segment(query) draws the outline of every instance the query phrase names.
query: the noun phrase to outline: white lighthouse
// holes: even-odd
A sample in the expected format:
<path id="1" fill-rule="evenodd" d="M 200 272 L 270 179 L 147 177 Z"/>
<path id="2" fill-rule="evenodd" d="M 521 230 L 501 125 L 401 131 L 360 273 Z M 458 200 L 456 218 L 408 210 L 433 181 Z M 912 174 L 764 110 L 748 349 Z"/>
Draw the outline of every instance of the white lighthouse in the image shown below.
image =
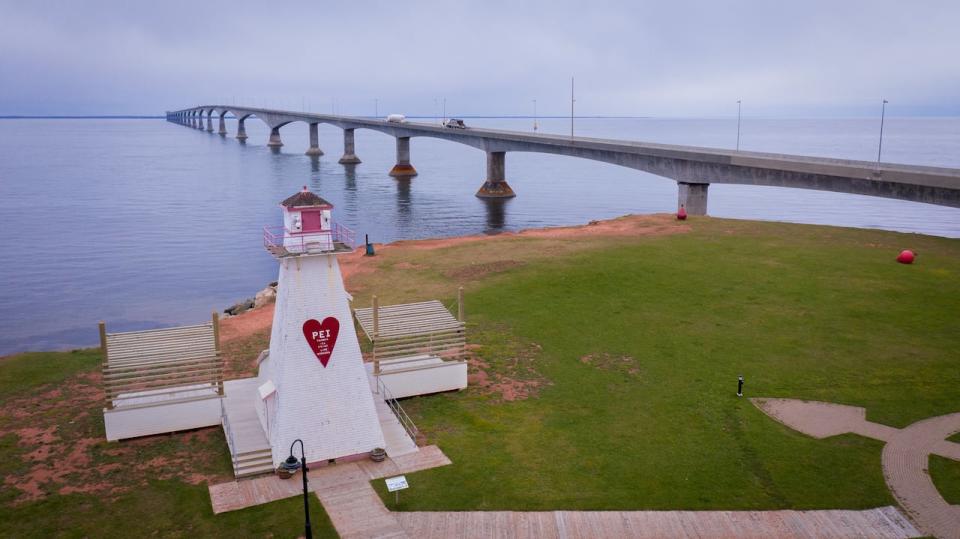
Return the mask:
<path id="1" fill-rule="evenodd" d="M 385 444 L 358 342 L 336 254 L 351 251 L 353 233 L 332 221 L 332 205 L 305 188 L 282 202 L 283 227 L 264 229 L 264 245 L 280 264 L 275 311 L 268 357 L 260 363 L 257 414 L 271 447 L 274 466 L 278 466 L 289 453 L 294 440 L 302 438 L 307 462 L 312 463 L 363 455 Z"/>

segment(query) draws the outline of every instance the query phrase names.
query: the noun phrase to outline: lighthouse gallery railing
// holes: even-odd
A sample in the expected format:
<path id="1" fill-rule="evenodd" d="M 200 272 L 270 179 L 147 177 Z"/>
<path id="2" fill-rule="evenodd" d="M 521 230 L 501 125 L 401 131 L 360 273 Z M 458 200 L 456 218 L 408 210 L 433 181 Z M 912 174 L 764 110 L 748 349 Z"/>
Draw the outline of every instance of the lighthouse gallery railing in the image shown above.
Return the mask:
<path id="1" fill-rule="evenodd" d="M 308 252 L 314 250 L 315 245 L 319 247 L 321 251 L 334 249 L 336 242 L 345 245 L 352 250 L 355 246 L 356 236 L 354 231 L 334 221 L 330 230 L 323 230 L 302 232 L 292 231 L 283 226 L 263 227 L 263 239 L 264 247 L 270 251 L 284 247 L 288 252 Z"/>

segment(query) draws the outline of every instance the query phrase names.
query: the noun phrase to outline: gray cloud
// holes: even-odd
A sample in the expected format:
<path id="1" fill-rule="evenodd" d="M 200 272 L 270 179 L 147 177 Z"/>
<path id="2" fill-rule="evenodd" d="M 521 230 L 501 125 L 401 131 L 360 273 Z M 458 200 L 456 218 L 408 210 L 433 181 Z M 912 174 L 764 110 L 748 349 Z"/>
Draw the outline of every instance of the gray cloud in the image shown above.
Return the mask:
<path id="1" fill-rule="evenodd" d="M 735 113 L 735 101 L 742 97 L 747 115 L 873 115 L 882 96 L 891 100 L 890 114 L 960 114 L 960 41 L 953 26 L 960 17 L 960 3 L 953 1 L 879 1 L 527 2 L 221 2 L 0 1 L 0 114 L 155 113 L 196 103 L 228 100 L 292 108 L 308 103 L 313 110 L 329 111 L 333 102 L 342 114 L 370 114 L 377 98 L 381 110 L 431 115 L 437 98 L 446 97 L 448 110 L 460 114 L 528 114 L 535 98 L 543 114 L 567 114 L 570 74 L 576 74 L 578 113 L 672 116 L 721 116 Z"/>

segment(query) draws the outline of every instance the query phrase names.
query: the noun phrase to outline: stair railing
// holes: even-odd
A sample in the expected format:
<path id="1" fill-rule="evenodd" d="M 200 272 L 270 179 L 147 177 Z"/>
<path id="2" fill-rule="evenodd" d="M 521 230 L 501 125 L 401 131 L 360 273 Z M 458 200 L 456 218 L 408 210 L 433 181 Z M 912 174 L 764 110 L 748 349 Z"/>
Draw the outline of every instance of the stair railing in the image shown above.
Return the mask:
<path id="1" fill-rule="evenodd" d="M 419 433 L 418 429 L 410 418 L 401 406 L 399 402 L 386 387 L 381 378 L 377 377 L 378 388 L 384 400 L 388 405 L 411 439 L 415 444 Z"/>

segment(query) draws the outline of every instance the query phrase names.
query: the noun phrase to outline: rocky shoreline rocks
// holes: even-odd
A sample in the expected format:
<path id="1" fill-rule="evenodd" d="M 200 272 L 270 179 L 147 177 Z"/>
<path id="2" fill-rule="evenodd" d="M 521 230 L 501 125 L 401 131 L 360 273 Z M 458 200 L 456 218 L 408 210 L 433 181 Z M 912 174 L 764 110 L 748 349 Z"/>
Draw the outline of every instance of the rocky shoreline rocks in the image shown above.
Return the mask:
<path id="1" fill-rule="evenodd" d="M 277 292 L 277 282 L 272 282 L 263 289 L 256 293 L 255 297 L 243 300 L 223 310 L 223 314 L 222 318 L 226 318 L 240 314 L 248 310 L 261 307 L 275 301 Z"/>

